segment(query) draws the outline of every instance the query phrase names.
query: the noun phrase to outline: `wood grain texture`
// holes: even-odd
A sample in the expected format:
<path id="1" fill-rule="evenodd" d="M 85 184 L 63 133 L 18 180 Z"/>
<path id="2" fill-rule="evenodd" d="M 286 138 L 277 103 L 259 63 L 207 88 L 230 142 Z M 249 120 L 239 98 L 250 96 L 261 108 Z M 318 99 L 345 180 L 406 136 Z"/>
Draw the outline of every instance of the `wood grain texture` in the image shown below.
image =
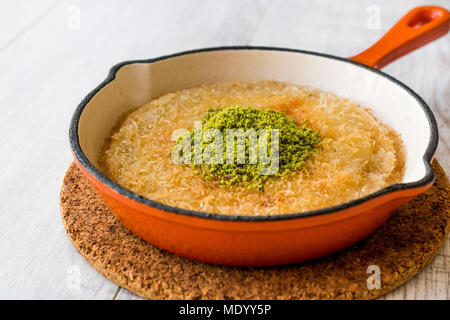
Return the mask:
<path id="1" fill-rule="evenodd" d="M 29 29 L 57 4 L 55 0 L 49 0 L 35 1 L 31 2 L 26 0 L 3 0 L 0 5 L 0 52 L 5 48 L 9 46 L 24 33 Z"/>
<path id="2" fill-rule="evenodd" d="M 420 0 L 304 1 L 285 0 L 209 1 L 194 0 L 144 1 L 54 1 L 39 0 L 27 5 L 14 1 L 0 2 L 0 106 L 2 113 L 0 120 L 0 141 L 1 151 L 0 200 L 2 211 L 0 218 L 0 255 L 6 263 L 0 265 L 0 298 L 127 299 L 135 297 L 105 279 L 89 266 L 73 248 L 66 236 L 60 220 L 58 195 L 63 175 L 71 160 L 67 137 L 70 118 L 75 107 L 87 93 L 103 79 L 112 65 L 123 60 L 154 57 L 183 50 L 222 45 L 270 45 L 318 51 L 341 56 L 352 56 L 374 42 L 411 8 L 425 4 L 449 6 L 448 0 L 424 1 Z M 385 71 L 411 87 L 428 102 L 435 114 L 439 125 L 441 141 L 436 156 L 447 173 L 450 172 L 450 113 L 448 101 L 450 101 L 450 35 L 424 47 L 386 67 Z M 448 242 L 430 266 L 413 280 L 385 297 L 387 299 L 450 299 L 450 246 Z M 366 24 L 369 15 L 367 9 L 376 5 L 380 10 L 380 29 L 369 29 Z M 73 285 L 74 276 L 79 275 L 79 285 Z"/>

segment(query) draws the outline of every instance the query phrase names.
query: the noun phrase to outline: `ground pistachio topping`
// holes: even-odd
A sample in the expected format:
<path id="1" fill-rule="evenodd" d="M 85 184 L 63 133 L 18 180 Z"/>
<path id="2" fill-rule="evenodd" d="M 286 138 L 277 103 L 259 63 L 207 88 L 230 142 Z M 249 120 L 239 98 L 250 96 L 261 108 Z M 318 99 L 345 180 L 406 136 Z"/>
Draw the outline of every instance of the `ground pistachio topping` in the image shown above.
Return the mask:
<path id="1" fill-rule="evenodd" d="M 179 137 L 173 151 L 184 156 L 182 163 L 191 167 L 207 181 L 217 181 L 224 187 L 242 186 L 263 191 L 266 184 L 273 179 L 282 178 L 302 168 L 309 156 L 318 151 L 317 146 L 320 141 L 320 134 L 307 126 L 307 121 L 299 125 L 290 117 L 283 113 L 274 110 L 260 109 L 249 106 L 232 106 L 221 109 L 211 109 L 202 116 L 201 123 Z"/>

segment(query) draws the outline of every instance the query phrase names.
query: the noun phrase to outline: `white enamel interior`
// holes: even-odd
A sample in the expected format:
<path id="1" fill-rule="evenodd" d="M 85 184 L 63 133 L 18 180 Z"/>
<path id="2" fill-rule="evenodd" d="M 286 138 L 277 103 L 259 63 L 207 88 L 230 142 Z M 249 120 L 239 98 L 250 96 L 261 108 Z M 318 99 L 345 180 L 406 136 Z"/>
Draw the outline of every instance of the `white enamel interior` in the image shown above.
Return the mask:
<path id="1" fill-rule="evenodd" d="M 426 170 L 422 159 L 430 138 L 430 125 L 424 112 L 417 100 L 399 85 L 376 73 L 356 65 L 333 59 L 314 55 L 293 52 L 266 50 L 223 50 L 202 52 L 175 57 L 151 63 L 138 63 L 123 66 L 116 74 L 116 78 L 97 93 L 84 109 L 79 122 L 80 145 L 88 158 L 94 165 L 98 166 L 98 156 L 106 138 L 110 136 L 113 128 L 124 113 L 131 109 L 141 105 L 158 96 L 184 88 L 207 84 L 233 81 L 266 80 L 286 81 L 301 85 L 309 86 L 332 92 L 372 109 L 374 115 L 382 122 L 392 127 L 401 134 L 407 150 L 406 168 L 403 182 L 414 182 L 424 177 Z"/>

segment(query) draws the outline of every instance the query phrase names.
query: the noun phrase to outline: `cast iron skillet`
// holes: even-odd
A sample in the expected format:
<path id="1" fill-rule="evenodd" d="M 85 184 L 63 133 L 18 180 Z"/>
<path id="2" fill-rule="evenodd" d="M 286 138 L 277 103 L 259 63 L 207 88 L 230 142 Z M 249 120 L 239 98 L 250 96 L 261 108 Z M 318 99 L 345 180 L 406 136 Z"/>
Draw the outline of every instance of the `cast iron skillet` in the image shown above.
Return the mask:
<path id="1" fill-rule="evenodd" d="M 293 263 L 319 257 L 344 248 L 368 236 L 382 224 L 395 209 L 431 187 L 435 177 L 430 165 L 439 140 L 435 118 L 426 103 L 413 91 L 401 82 L 378 70 L 399 57 L 447 33 L 450 25 L 450 13 L 441 7 L 426 6 L 412 9 L 382 39 L 365 51 L 349 59 L 307 51 L 267 47 L 224 47 L 195 50 L 147 60 L 127 61 L 114 66 L 106 79 L 83 100 L 74 113 L 70 128 L 70 141 L 76 164 L 105 201 L 115 216 L 133 233 L 156 246 L 187 257 L 210 263 L 243 266 L 263 266 Z M 395 184 L 364 197 L 339 205 L 318 210 L 273 216 L 232 216 L 201 212 L 168 206 L 140 196 L 122 187 L 98 171 L 98 158 L 102 146 L 121 116 L 128 111 L 166 93 L 203 84 L 234 81 L 266 80 L 270 79 L 295 83 L 334 92 L 371 108 L 378 119 L 391 126 L 402 135 L 407 151 L 405 176 L 402 183 Z"/>

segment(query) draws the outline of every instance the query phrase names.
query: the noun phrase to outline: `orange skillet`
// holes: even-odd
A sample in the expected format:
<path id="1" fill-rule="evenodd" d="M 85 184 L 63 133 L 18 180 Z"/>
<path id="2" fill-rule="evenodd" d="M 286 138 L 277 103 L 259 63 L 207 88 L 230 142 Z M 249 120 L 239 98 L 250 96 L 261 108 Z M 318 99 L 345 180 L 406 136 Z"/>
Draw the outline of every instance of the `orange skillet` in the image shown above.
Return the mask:
<path id="1" fill-rule="evenodd" d="M 373 233 L 391 214 L 397 208 L 429 188 L 434 180 L 434 174 L 430 166 L 438 141 L 436 121 L 428 106 L 415 92 L 397 80 L 378 70 L 399 57 L 447 33 L 450 25 L 449 11 L 438 7 L 426 6 L 416 8 L 409 12 L 381 39 L 369 49 L 354 57 L 346 59 L 320 53 L 272 47 L 226 47 L 202 49 L 146 60 L 123 62 L 113 67 L 108 77 L 83 100 L 74 113 L 70 128 L 70 141 L 75 161 L 121 223 L 138 236 L 158 247 L 183 256 L 210 263 L 240 266 L 264 266 L 294 263 L 326 255 L 349 246 Z M 186 210 L 165 205 L 140 196 L 110 180 L 98 170 L 98 158 L 105 139 L 110 136 L 121 115 L 130 110 L 166 93 L 203 84 L 234 81 L 269 80 L 268 79 L 291 82 L 333 92 L 372 109 L 375 116 L 401 134 L 407 150 L 405 177 L 401 183 L 395 184 L 364 197 L 343 204 L 314 211 L 273 216 L 231 216 Z"/>

